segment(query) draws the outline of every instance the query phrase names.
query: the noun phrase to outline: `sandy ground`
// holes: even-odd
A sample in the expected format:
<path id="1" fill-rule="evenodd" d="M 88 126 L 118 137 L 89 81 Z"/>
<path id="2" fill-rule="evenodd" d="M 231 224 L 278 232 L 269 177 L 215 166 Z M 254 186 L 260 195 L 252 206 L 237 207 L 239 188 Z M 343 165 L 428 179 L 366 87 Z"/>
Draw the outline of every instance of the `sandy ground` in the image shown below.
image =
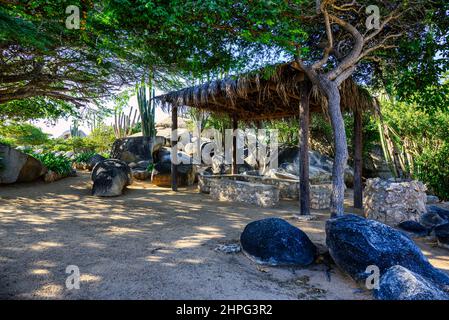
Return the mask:
<path id="1" fill-rule="evenodd" d="M 7 299 L 370 299 L 371 295 L 334 267 L 329 270 L 323 263 L 305 268 L 278 268 L 257 266 L 243 254 L 227 254 L 213 250 L 221 244 L 237 243 L 244 226 L 251 221 L 272 216 L 282 217 L 305 231 L 315 243 L 324 244 L 324 222 L 328 215 L 326 212 L 314 212 L 318 220 L 301 223 L 291 217 L 297 210 L 297 202 L 282 202 L 278 208 L 262 209 L 243 204 L 216 202 L 207 195 L 200 194 L 194 189 L 182 189 L 177 193 L 142 182 L 134 183 L 120 198 L 97 198 L 90 195 L 90 182 L 88 173 L 79 173 L 78 177 L 65 179 L 49 184 L 41 182 L 0 187 L 0 298 Z M 446 250 L 435 248 L 433 243 L 419 243 L 434 265 L 449 271 L 449 257 Z M 77 265 L 81 275 L 80 289 L 67 289 L 65 284 L 68 276 L 65 271 L 68 265 Z"/>

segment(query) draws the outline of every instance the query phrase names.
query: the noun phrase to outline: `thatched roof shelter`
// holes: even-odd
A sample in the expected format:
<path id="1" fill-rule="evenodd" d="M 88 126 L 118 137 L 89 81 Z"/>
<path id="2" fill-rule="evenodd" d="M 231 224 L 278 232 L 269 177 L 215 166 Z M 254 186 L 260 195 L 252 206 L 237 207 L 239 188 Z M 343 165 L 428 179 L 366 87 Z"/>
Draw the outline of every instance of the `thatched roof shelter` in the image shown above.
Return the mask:
<path id="1" fill-rule="evenodd" d="M 232 128 L 235 132 L 239 122 L 256 122 L 260 125 L 260 120 L 268 120 L 298 117 L 300 121 L 300 139 L 299 156 L 302 168 L 299 173 L 300 189 L 300 206 L 301 214 L 309 214 L 310 202 L 308 160 L 309 114 L 315 112 L 327 112 L 327 100 L 319 90 L 311 84 L 305 73 L 296 63 L 292 62 L 273 66 L 245 74 L 212 81 L 199 85 L 172 92 L 156 97 L 155 101 L 161 105 L 163 109 L 172 110 L 172 129 L 177 129 L 178 125 L 177 120 L 178 109 L 191 107 L 218 114 L 229 116 L 232 120 Z M 374 110 L 377 105 L 376 101 L 369 95 L 368 91 L 360 87 L 351 79 L 347 79 L 340 85 L 341 106 L 342 110 L 354 112 L 354 207 L 362 208 L 362 113 L 368 110 Z M 233 149 L 232 172 L 237 174 L 237 138 L 233 136 Z M 177 190 L 177 165 L 172 163 L 171 181 L 173 191 Z M 177 137 L 172 134 L 172 147 L 176 147 Z M 300 101 L 304 102 L 300 107 Z"/>
<path id="2" fill-rule="evenodd" d="M 156 101 L 165 109 L 170 109 L 173 105 L 180 108 L 192 107 L 219 114 L 235 116 L 241 121 L 267 120 L 293 117 L 299 115 L 300 87 L 300 82 L 308 80 L 304 72 L 294 62 L 282 64 L 245 74 L 212 81 L 155 97 Z M 342 83 L 340 88 L 341 96 L 341 105 L 343 110 L 352 110 L 356 109 L 364 111 L 374 109 L 375 103 L 367 91 L 356 84 L 351 78 Z M 310 112 L 327 112 L 327 100 L 317 89 L 313 87 L 310 103 Z"/>

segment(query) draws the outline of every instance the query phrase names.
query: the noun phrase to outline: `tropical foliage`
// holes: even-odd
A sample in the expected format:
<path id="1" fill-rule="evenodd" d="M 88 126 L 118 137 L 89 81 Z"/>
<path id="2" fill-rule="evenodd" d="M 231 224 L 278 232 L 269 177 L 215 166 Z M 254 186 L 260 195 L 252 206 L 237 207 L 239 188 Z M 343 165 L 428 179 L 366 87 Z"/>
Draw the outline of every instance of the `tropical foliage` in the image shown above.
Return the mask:
<path id="1" fill-rule="evenodd" d="M 50 170 L 59 174 L 67 174 L 71 172 L 72 170 L 72 161 L 66 157 L 62 155 L 57 155 L 51 152 L 47 152 L 49 153 L 41 153 L 37 154 L 35 153 L 31 153 L 32 156 L 39 160 Z"/>

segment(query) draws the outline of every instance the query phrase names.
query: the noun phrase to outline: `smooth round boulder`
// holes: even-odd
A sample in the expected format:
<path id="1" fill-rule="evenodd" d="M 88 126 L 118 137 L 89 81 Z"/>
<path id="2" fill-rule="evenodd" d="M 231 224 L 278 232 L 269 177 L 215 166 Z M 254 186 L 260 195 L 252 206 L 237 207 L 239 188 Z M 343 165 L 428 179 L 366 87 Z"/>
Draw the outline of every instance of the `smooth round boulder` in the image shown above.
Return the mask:
<path id="1" fill-rule="evenodd" d="M 91 178 L 93 182 L 92 195 L 104 197 L 120 196 L 124 188 L 132 183 L 132 172 L 128 165 L 124 162 L 116 159 L 108 159 L 97 163 L 92 172 Z"/>
<path id="2" fill-rule="evenodd" d="M 368 266 L 377 266 L 382 274 L 391 267 L 396 265 L 400 265 L 416 273 L 442 287 L 449 286 L 449 275 L 437 269 L 432 266 L 416 244 L 405 234 L 391 227 L 374 220 L 370 220 L 353 214 L 346 214 L 329 219 L 326 223 L 326 243 L 329 249 L 329 253 L 339 267 L 357 281 L 365 280 L 370 273 L 365 272 Z"/>
<path id="3" fill-rule="evenodd" d="M 317 254 L 317 250 L 315 246 L 304 232 L 282 219 L 278 218 L 268 218 L 249 223 L 245 228 L 240 238 L 243 251 L 252 259 L 258 263 L 274 266 L 288 265 L 293 266 L 306 266 L 313 263 Z"/>
<path id="4" fill-rule="evenodd" d="M 374 298 L 381 300 L 448 300 L 449 296 L 433 283 L 419 275 L 399 265 L 397 265 L 388 269 L 382 276 L 379 283 L 379 288 L 374 291 Z"/>

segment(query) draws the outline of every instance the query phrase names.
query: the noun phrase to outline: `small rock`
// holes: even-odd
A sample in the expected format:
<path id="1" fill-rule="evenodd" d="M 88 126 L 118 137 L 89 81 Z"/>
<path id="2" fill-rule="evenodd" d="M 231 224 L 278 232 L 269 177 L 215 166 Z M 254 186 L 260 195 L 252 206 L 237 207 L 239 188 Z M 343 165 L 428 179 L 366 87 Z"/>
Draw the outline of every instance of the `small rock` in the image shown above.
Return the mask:
<path id="1" fill-rule="evenodd" d="M 427 212 L 420 217 L 420 220 L 421 224 L 428 228 L 432 228 L 438 225 L 443 224 L 447 221 L 440 217 L 440 215 L 435 212 Z"/>
<path id="2" fill-rule="evenodd" d="M 398 227 L 400 229 L 414 234 L 420 236 L 424 236 L 428 235 L 429 231 L 428 229 L 421 224 L 415 221 L 409 220 L 411 221 L 405 221 L 399 224 Z"/>
<path id="3" fill-rule="evenodd" d="M 434 195 L 427 195 L 427 204 L 434 204 L 439 202 L 440 201 L 438 197 Z"/>
<path id="4" fill-rule="evenodd" d="M 138 180 L 146 180 L 151 178 L 151 173 L 146 170 L 132 170 L 133 178 L 134 178 Z"/>
<path id="5" fill-rule="evenodd" d="M 433 283 L 419 275 L 399 265 L 397 265 L 388 269 L 381 277 L 379 285 L 379 289 L 374 291 L 375 298 L 381 300 L 448 300 L 449 296 Z"/>
<path id="6" fill-rule="evenodd" d="M 439 215 L 440 217 L 448 222 L 449 222 L 449 210 L 441 208 L 441 207 L 433 205 L 430 205 L 425 208 L 427 208 L 427 212 L 435 213 Z"/>
<path id="7" fill-rule="evenodd" d="M 435 237 L 437 238 L 438 244 L 441 247 L 448 248 L 449 250 L 449 223 L 444 223 L 446 224 L 439 225 L 434 228 Z"/>
<path id="8" fill-rule="evenodd" d="M 241 246 L 238 244 L 223 244 L 214 249 L 215 251 L 219 251 L 224 253 L 229 254 L 239 253 L 241 250 Z"/>

